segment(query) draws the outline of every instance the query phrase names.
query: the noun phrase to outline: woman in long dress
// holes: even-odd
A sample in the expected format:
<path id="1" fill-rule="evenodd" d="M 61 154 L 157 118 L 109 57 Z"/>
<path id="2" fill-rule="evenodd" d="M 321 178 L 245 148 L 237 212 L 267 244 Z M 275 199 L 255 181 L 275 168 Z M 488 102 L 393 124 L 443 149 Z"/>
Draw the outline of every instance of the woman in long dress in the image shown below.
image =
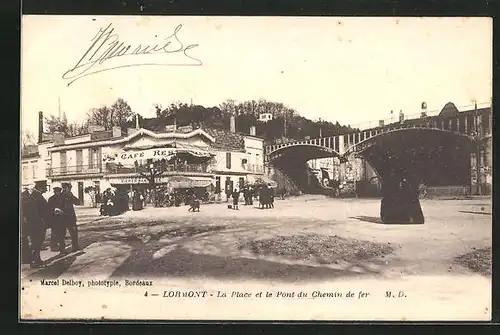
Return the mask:
<path id="1" fill-rule="evenodd" d="M 414 187 L 412 183 L 407 178 L 403 178 L 399 181 L 394 178 L 387 178 L 382 185 L 382 196 L 380 216 L 383 223 L 390 224 L 423 224 L 425 220 L 423 215 L 418 196 L 418 189 Z"/>
<path id="2" fill-rule="evenodd" d="M 134 190 L 133 194 L 132 207 L 133 211 L 143 210 L 142 209 L 142 201 L 140 193 L 136 190 Z"/>

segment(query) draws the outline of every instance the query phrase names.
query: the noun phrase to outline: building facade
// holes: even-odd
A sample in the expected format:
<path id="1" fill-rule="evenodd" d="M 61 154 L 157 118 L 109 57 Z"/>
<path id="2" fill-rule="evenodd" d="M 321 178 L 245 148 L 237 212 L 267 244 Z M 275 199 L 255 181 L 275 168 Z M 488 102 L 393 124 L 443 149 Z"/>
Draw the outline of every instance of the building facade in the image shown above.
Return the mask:
<path id="1" fill-rule="evenodd" d="M 235 187 L 247 181 L 251 182 L 263 174 L 264 156 L 262 139 L 255 136 L 237 133 L 225 130 L 167 126 L 163 131 L 153 131 L 141 128 L 129 128 L 125 132 L 118 127 L 106 131 L 100 127 L 91 127 L 89 134 L 66 138 L 61 134 L 55 134 L 42 140 L 39 144 L 37 153 L 23 158 L 23 185 L 28 184 L 32 179 L 45 180 L 49 194 L 52 182 L 70 183 L 75 196 L 80 199 L 80 205 L 90 205 L 93 197 L 85 192 L 91 186 L 99 193 L 111 186 L 125 190 L 148 188 L 153 175 L 156 184 L 174 185 L 174 179 L 181 177 L 193 187 L 208 187 L 214 192 L 224 193 L 226 188 Z M 155 163 L 161 163 L 161 172 L 149 170 Z"/>

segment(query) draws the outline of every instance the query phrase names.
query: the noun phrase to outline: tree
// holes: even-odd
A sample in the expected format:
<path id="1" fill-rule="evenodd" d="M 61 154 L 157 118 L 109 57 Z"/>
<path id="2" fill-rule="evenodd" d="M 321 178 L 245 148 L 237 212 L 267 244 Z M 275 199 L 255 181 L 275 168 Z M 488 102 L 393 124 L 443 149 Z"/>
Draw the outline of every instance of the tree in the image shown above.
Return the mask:
<path id="1" fill-rule="evenodd" d="M 96 108 L 91 109 L 88 114 L 88 119 L 89 123 L 102 126 L 107 130 L 111 129 L 113 126 L 113 111 L 112 109 L 108 107 L 103 105 L 102 107 Z"/>
<path id="2" fill-rule="evenodd" d="M 174 119 L 178 126 L 185 125 L 191 125 L 195 128 L 199 126 L 227 130 L 229 126 L 229 120 L 231 116 L 237 117 L 236 128 L 238 132 L 248 133 L 250 126 L 256 125 L 257 135 L 269 141 L 284 137 L 293 140 L 303 139 L 305 136 L 318 137 L 321 131 L 322 137 L 341 135 L 356 131 L 350 127 L 322 120 L 312 121 L 302 116 L 294 109 L 280 102 L 273 102 L 262 99 L 239 102 L 229 99 L 214 107 L 207 107 L 177 102 L 171 104 L 165 108 L 158 104 L 154 106 L 156 110 L 156 118 L 141 120 L 141 126 L 153 130 L 164 129 L 165 125 L 174 123 Z M 257 122 L 260 113 L 269 113 L 273 115 L 273 120 L 266 122 Z"/>
<path id="3" fill-rule="evenodd" d="M 165 161 L 155 161 L 148 165 L 144 165 L 138 166 L 137 161 L 134 163 L 136 171 L 141 177 L 145 178 L 148 182 L 149 187 L 152 193 L 154 198 L 153 202 L 154 206 L 158 206 L 157 200 L 155 192 L 157 183 L 157 179 L 163 175 L 166 170 L 165 165 Z"/>
<path id="4" fill-rule="evenodd" d="M 22 132 L 22 149 L 23 151 L 27 149 L 28 146 L 35 145 L 36 143 L 35 137 L 33 133 L 31 131 L 27 130 L 26 130 Z"/>
<path id="5" fill-rule="evenodd" d="M 114 126 L 124 126 L 134 115 L 131 108 L 126 101 L 119 97 L 110 107 L 104 105 L 98 108 L 93 108 L 88 112 L 87 116 L 88 122 L 94 124 L 103 126 L 106 130 L 110 130 Z"/>
<path id="6" fill-rule="evenodd" d="M 91 205 L 93 208 L 97 207 L 96 196 L 97 191 L 95 187 L 93 186 L 89 186 L 84 189 L 85 194 L 86 193 L 89 194 L 91 201 Z"/>
<path id="7" fill-rule="evenodd" d="M 237 111 L 235 100 L 229 99 L 223 102 L 219 105 L 219 109 L 225 113 L 231 115 L 235 115 Z"/>
<path id="8" fill-rule="evenodd" d="M 113 125 L 123 126 L 134 115 L 131 108 L 128 103 L 121 98 L 116 99 L 118 100 L 109 108 L 113 111 Z"/>
<path id="9" fill-rule="evenodd" d="M 88 123 L 84 121 L 83 123 L 72 122 L 72 123 L 68 122 L 67 119 L 63 120 L 58 117 L 51 115 L 47 116 L 49 117 L 45 117 L 45 122 L 47 129 L 49 133 L 59 132 L 64 134 L 67 137 L 71 137 L 80 135 L 84 134 L 88 132 Z"/>

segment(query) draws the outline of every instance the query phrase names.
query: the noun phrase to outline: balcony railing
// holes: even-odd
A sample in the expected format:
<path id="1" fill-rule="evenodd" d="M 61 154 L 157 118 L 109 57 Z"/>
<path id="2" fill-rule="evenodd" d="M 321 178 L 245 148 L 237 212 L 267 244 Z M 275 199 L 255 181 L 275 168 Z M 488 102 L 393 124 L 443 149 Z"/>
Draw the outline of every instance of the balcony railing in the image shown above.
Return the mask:
<path id="1" fill-rule="evenodd" d="M 54 168 L 49 168 L 48 171 L 48 176 L 51 177 L 71 175 L 86 174 L 98 174 L 102 173 L 102 170 L 100 166 L 93 166 L 89 167 L 88 165 L 78 165 L 74 166 L 65 166 Z"/>
<path id="2" fill-rule="evenodd" d="M 167 164 L 160 167 L 155 168 L 158 169 L 162 169 L 165 173 L 172 172 L 179 172 L 202 173 L 208 173 L 208 164 Z M 139 173 L 141 172 L 146 173 L 150 170 L 148 166 L 137 166 L 139 167 L 131 166 L 123 166 L 111 164 L 106 164 L 106 174 L 118 174 Z"/>

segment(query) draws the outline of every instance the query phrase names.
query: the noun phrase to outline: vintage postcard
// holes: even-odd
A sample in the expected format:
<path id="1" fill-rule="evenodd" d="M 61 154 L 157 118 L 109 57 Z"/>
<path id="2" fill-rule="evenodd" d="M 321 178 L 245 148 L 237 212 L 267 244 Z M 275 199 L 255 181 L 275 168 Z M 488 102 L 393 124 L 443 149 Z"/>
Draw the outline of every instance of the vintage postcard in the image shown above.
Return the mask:
<path id="1" fill-rule="evenodd" d="M 20 320 L 68 319 L 123 320 L 491 320 L 492 174 L 492 20 L 488 18 L 440 18 L 105 16 L 39 16 L 22 16 L 21 98 L 20 259 Z"/>

